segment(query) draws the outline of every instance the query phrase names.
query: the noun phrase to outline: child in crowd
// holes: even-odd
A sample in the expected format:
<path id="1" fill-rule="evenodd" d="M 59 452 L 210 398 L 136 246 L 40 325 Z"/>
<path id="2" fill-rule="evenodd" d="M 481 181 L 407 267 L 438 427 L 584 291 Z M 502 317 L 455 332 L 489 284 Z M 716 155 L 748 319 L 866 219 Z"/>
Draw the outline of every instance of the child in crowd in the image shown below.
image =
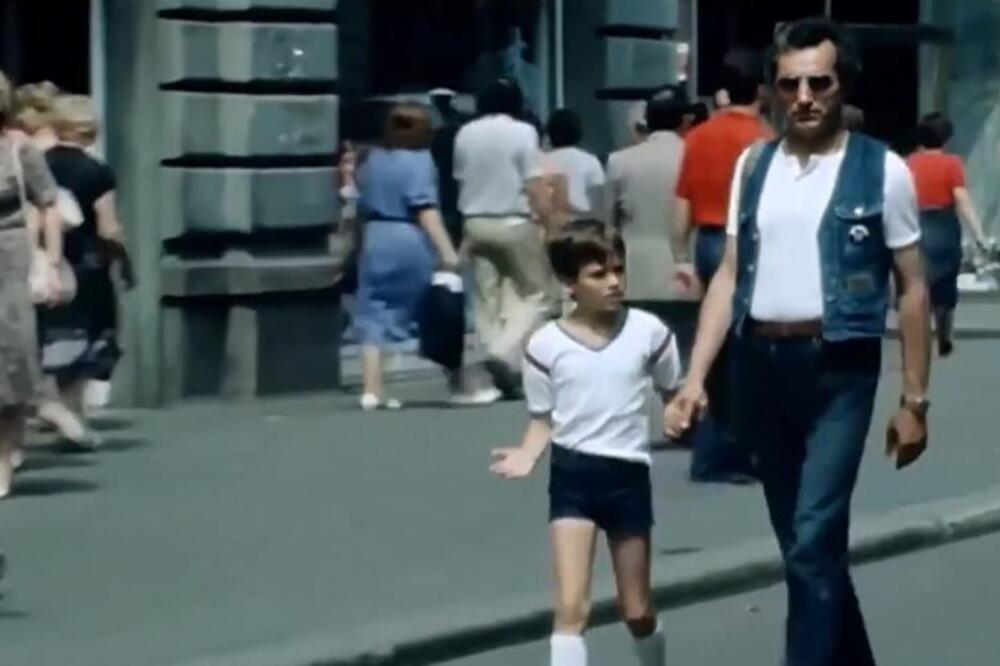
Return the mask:
<path id="1" fill-rule="evenodd" d="M 625 289 L 624 244 L 620 237 L 595 220 L 581 220 L 569 224 L 549 242 L 549 255 L 555 274 L 571 295 L 576 307 L 559 321 L 546 324 L 529 339 L 523 363 L 524 386 L 530 419 L 520 447 L 493 450 L 492 472 L 507 480 L 528 477 L 551 442 L 550 530 L 555 576 L 555 619 L 551 645 L 551 666 L 586 666 L 587 652 L 583 634 L 587 626 L 594 550 L 598 530 L 605 531 L 616 577 L 620 610 L 633 637 L 639 666 L 664 666 L 666 646 L 650 595 L 650 536 L 653 523 L 650 477 L 649 414 L 650 384 L 662 393 L 676 389 L 681 373 L 677 344 L 671 331 L 653 315 L 622 305 Z"/>

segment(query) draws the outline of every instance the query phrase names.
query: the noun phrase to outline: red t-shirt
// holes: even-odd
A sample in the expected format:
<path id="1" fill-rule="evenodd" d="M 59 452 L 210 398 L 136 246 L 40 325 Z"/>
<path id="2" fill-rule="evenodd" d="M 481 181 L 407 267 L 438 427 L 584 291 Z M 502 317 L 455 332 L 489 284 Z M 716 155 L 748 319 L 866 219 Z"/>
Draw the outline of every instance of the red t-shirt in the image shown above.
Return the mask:
<path id="1" fill-rule="evenodd" d="M 919 209 L 946 208 L 955 204 L 954 189 L 965 186 L 965 177 L 962 161 L 958 156 L 935 150 L 914 152 L 906 161 L 913 175 Z"/>
<path id="2" fill-rule="evenodd" d="M 773 139 L 773 131 L 758 118 L 742 113 L 722 110 L 687 134 L 685 138 L 685 150 L 676 187 L 677 196 L 689 201 L 691 221 L 695 225 L 724 226 L 726 221 L 730 190 L 736 163 L 741 153 L 757 139 Z"/>

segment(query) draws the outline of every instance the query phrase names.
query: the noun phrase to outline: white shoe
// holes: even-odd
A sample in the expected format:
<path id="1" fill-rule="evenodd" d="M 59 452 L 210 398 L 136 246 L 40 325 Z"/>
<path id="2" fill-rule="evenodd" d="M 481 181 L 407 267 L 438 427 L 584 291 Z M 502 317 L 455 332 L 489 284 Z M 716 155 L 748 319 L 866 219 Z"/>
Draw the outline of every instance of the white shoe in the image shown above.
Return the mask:
<path id="1" fill-rule="evenodd" d="M 450 404 L 457 406 L 483 406 L 495 403 L 501 399 L 502 394 L 497 388 L 484 388 L 471 392 L 465 392 L 453 393 L 450 398 Z"/>
<path id="2" fill-rule="evenodd" d="M 402 408 L 402 404 L 399 400 L 391 398 L 383 401 L 377 395 L 370 393 L 366 393 L 361 396 L 360 403 L 362 410 L 367 411 L 373 411 L 382 408 L 390 410 L 398 410 Z"/>

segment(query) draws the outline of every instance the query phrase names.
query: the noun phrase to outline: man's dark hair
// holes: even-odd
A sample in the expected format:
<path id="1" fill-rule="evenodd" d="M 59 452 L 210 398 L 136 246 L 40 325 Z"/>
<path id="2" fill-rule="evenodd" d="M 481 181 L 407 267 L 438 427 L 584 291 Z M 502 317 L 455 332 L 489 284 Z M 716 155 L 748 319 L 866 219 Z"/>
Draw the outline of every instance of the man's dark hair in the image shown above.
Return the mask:
<path id="1" fill-rule="evenodd" d="M 748 105 L 753 103 L 758 99 L 760 87 L 764 77 L 763 59 L 760 53 L 749 49 L 740 48 L 731 50 L 725 55 L 719 74 L 719 87 L 726 90 L 733 105 Z"/>
<path id="2" fill-rule="evenodd" d="M 934 111 L 923 116 L 918 123 L 916 130 L 916 137 L 918 144 L 926 148 L 941 148 L 946 144 L 953 134 L 953 124 L 942 112 Z"/>
<path id="3" fill-rule="evenodd" d="M 554 273 L 564 283 L 576 282 L 582 268 L 591 263 L 607 264 L 613 257 L 625 258 L 625 246 L 621 235 L 613 228 L 596 219 L 582 219 L 567 223 L 548 244 L 548 254 Z"/>
<path id="4" fill-rule="evenodd" d="M 674 131 L 680 128 L 683 123 L 684 116 L 688 109 L 686 94 L 678 86 L 667 86 L 652 95 L 647 102 L 646 111 L 646 123 L 648 132 L 665 131 Z"/>
<path id="5" fill-rule="evenodd" d="M 477 110 L 480 115 L 505 114 L 516 118 L 521 115 L 524 101 L 522 91 L 516 82 L 510 79 L 502 78 L 490 83 L 481 90 L 477 97 Z"/>
<path id="6" fill-rule="evenodd" d="M 708 120 L 710 113 L 708 105 L 703 102 L 697 102 L 689 106 L 688 113 L 692 118 L 692 127 L 698 126 Z"/>
<path id="7" fill-rule="evenodd" d="M 578 145 L 582 140 L 583 134 L 581 119 L 577 113 L 569 109 L 557 109 L 550 116 L 546 125 L 546 133 L 553 148 L 559 148 Z"/>
<path id="8" fill-rule="evenodd" d="M 855 42 L 836 24 L 825 18 L 810 18 L 779 26 L 775 32 L 774 40 L 766 66 L 767 81 L 771 84 L 775 82 L 777 74 L 777 61 L 779 57 L 790 52 L 816 47 L 829 40 L 837 50 L 835 70 L 846 97 L 853 93 L 862 69 L 861 60 Z"/>

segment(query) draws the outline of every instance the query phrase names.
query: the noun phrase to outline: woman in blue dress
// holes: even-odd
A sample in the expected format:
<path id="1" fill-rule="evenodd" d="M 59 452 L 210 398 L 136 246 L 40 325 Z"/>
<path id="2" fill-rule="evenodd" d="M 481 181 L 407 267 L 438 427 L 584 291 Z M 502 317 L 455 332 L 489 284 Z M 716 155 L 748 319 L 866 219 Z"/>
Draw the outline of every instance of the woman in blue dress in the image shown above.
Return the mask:
<path id="1" fill-rule="evenodd" d="M 366 410 L 382 407 L 399 408 L 399 401 L 386 398 L 382 380 L 382 351 L 386 346 L 413 338 L 419 307 L 437 269 L 456 273 L 459 261 L 457 253 L 443 224 L 438 206 L 437 175 L 428 147 L 430 142 L 430 116 L 424 108 L 415 104 L 399 104 L 392 108 L 387 117 L 382 145 L 369 151 L 358 171 L 359 209 L 363 225 L 354 326 L 362 346 L 363 390 L 361 405 Z M 462 396 L 458 372 L 451 381 L 457 398 L 468 397 L 474 402 L 486 402 L 484 395 Z"/>

